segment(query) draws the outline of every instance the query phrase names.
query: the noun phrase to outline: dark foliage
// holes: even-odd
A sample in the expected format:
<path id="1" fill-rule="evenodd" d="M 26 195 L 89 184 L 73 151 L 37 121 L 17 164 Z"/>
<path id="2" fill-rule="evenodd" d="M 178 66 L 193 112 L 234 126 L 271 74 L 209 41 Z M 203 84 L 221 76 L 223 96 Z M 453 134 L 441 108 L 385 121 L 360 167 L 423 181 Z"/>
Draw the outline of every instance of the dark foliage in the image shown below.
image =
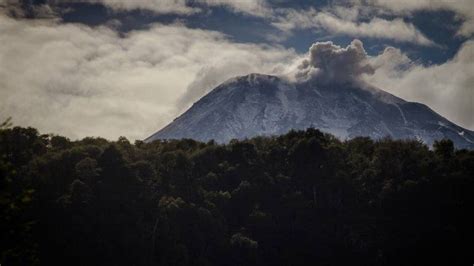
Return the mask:
<path id="1" fill-rule="evenodd" d="M 432 150 L 417 141 L 373 140 L 358 138 L 342 142 L 315 129 L 288 133 L 284 136 L 237 141 L 224 145 L 186 140 L 129 143 L 124 137 L 115 142 L 92 138 L 74 141 L 58 136 L 40 135 L 35 129 L 1 126 L 0 131 L 0 265 L 280 265 L 471 265 L 473 261 L 473 235 L 474 151 L 455 150 L 450 140 L 436 142 Z"/>

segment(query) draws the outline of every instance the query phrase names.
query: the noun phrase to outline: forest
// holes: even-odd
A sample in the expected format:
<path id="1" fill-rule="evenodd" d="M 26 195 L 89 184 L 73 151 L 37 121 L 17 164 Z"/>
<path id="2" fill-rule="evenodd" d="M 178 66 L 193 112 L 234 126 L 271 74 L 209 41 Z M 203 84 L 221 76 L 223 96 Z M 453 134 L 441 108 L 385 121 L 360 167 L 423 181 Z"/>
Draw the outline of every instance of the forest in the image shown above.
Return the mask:
<path id="1" fill-rule="evenodd" d="M 361 137 L 343 141 L 314 129 L 290 132 L 281 136 L 234 140 L 227 144 L 203 143 L 188 139 L 130 143 L 124 136 L 113 142 L 98 137 L 72 141 L 65 137 L 40 133 L 34 128 L 13 127 L 4 123 L 0 128 L 0 260 L 1 266 L 20 265 L 286 265 L 470 265 L 474 262 L 473 226 L 474 194 L 474 150 L 456 150 L 451 140 L 439 140 L 431 148 L 416 140 L 372 139 Z"/>

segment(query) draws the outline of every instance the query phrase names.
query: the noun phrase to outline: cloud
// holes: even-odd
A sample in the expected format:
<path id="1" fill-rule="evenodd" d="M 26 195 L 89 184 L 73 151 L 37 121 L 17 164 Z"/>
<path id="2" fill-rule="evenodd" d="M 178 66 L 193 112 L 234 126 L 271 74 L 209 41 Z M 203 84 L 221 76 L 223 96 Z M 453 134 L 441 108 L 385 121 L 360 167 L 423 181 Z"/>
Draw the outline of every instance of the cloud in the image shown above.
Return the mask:
<path id="1" fill-rule="evenodd" d="M 208 6 L 221 6 L 229 9 L 235 12 L 240 13 L 246 14 L 259 17 L 271 17 L 273 12 L 266 0 L 237 0 L 239 1 L 233 0 L 195 0 L 196 3 L 204 4 Z"/>
<path id="2" fill-rule="evenodd" d="M 57 15 L 55 11 L 46 3 L 40 4 L 32 4 L 32 2 L 21 0 L 0 0 L 0 15 L 2 14 L 17 18 L 31 17 L 38 18 L 49 18 L 47 19 L 55 18 Z"/>
<path id="3" fill-rule="evenodd" d="M 403 98 L 407 100 L 425 103 L 437 112 L 456 123 L 472 130 L 474 129 L 474 85 L 474 41 L 466 41 L 457 53 L 455 57 L 445 63 L 437 65 L 425 66 L 412 61 L 398 49 L 389 47 L 380 55 L 371 59 L 371 63 L 376 69 L 374 75 L 364 77 L 366 81 L 376 86 Z"/>
<path id="4" fill-rule="evenodd" d="M 327 11 L 317 11 L 312 8 L 308 10 L 296 10 L 292 9 L 281 11 L 286 15 L 280 16 L 272 24 L 285 32 L 290 32 L 296 29 L 324 29 L 330 33 L 339 34 L 343 34 L 356 37 L 366 37 L 386 39 L 402 42 L 408 42 L 426 46 L 434 45 L 434 42 L 429 39 L 412 24 L 406 22 L 399 18 L 391 20 L 387 20 L 375 17 L 368 22 L 357 22 L 358 13 L 355 8 L 352 12 L 342 8 L 335 8 L 333 12 L 340 15 L 338 16 Z"/>
<path id="5" fill-rule="evenodd" d="M 96 3 L 102 4 L 114 10 L 125 11 L 134 10 L 138 9 L 151 11 L 158 14 L 172 14 L 189 15 L 195 13 L 200 12 L 200 9 L 188 6 L 186 0 L 135 0 L 131 1 L 125 0 L 79 0 L 79 2 Z M 58 0 L 61 2 L 73 2 L 77 3 L 77 0 L 69 1 L 71 0 Z"/>
<path id="6" fill-rule="evenodd" d="M 53 10 L 58 11 L 62 10 L 64 4 L 76 4 L 80 3 L 87 4 L 101 4 L 115 11 L 147 10 L 159 14 L 190 15 L 201 11 L 199 8 L 188 6 L 188 0 L 137 0 L 130 1 L 122 0 L 45 0 L 38 4 L 33 1 L 23 0 L 0 0 L 0 7 L 9 11 L 6 13 L 15 17 L 42 17 L 41 14 L 49 10 L 49 14 L 54 14 Z"/>
<path id="7" fill-rule="evenodd" d="M 41 15 L 46 13 L 53 14 L 54 9 L 60 10 L 61 4 L 76 3 L 101 4 L 115 11 L 122 11 L 145 10 L 160 14 L 191 15 L 213 7 L 223 7 L 233 12 L 260 17 L 269 17 L 273 12 L 265 0 L 241 0 L 237 1 L 231 0 L 135 0 L 131 1 L 125 0 L 46 0 L 41 4 L 34 4 L 32 2 L 21 0 L 0 0 L 0 8 L 7 9 L 9 14 L 15 17 L 41 17 Z"/>
<path id="8" fill-rule="evenodd" d="M 219 7 L 223 7 L 234 12 L 261 17 L 265 17 L 270 15 L 271 11 L 265 0 L 241 0 L 237 1 L 233 0 L 167 0 L 136 0 L 132 1 L 122 0 L 82 0 L 84 1 L 100 3 L 117 10 L 130 10 L 139 9 L 152 11 L 159 14 L 166 13 L 170 13 L 186 15 L 201 12 L 202 8 Z"/>
<path id="9" fill-rule="evenodd" d="M 409 14 L 413 12 L 425 10 L 428 11 L 445 10 L 449 10 L 457 13 L 464 22 L 463 23 L 458 31 L 458 35 L 469 37 L 474 34 L 474 6 L 472 0 L 418 0 L 414 1 L 410 0 L 350 0 L 352 1 L 343 0 L 344 3 L 350 2 L 354 5 L 366 7 L 374 7 L 400 15 Z"/>
<path id="10" fill-rule="evenodd" d="M 297 71 L 292 74 L 297 81 L 306 81 L 311 79 L 315 79 L 322 83 L 327 83 L 336 84 L 357 81 L 362 74 L 373 74 L 374 70 L 372 66 L 369 63 L 366 52 L 361 41 L 356 39 L 351 42 L 352 43 L 345 48 L 343 48 L 330 42 L 315 42 L 310 48 L 307 57 L 302 60 L 301 64 L 297 67 Z"/>
<path id="11" fill-rule="evenodd" d="M 12 116 L 16 125 L 33 126 L 44 132 L 51 132 L 77 138 L 88 136 L 101 136 L 113 139 L 121 135 L 134 139 L 142 139 L 168 123 L 178 114 L 177 103 L 185 93 L 197 95 L 209 88 L 190 88 L 190 84 L 196 84 L 206 69 L 220 69 L 220 71 L 208 71 L 207 78 L 216 84 L 231 76 L 253 72 L 273 73 L 275 66 L 293 60 L 295 52 L 279 47 L 270 47 L 258 44 L 241 44 L 232 42 L 224 35 L 217 32 L 187 28 L 179 24 L 171 25 L 154 24 L 149 30 L 128 32 L 124 37 L 107 27 L 90 27 L 79 24 L 63 24 L 49 20 L 17 20 L 0 15 L 0 87 L 0 114 L 5 117 Z M 193 95 L 188 101 L 195 99 Z"/>

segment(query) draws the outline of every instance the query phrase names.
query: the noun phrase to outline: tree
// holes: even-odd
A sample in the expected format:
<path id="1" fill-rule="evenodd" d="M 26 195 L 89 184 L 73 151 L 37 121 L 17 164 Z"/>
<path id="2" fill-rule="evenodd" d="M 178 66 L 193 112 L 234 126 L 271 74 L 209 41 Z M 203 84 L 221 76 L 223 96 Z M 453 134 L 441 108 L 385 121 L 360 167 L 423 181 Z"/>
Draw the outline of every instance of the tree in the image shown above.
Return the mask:
<path id="1" fill-rule="evenodd" d="M 6 120 L 1 123 L 0 124 L 0 130 L 7 129 L 11 127 L 12 125 L 12 118 L 10 117 L 9 116 Z"/>
<path id="2" fill-rule="evenodd" d="M 452 141 L 448 139 L 444 139 L 442 140 L 436 140 L 433 145 L 434 151 L 437 155 L 441 158 L 445 160 L 449 159 L 453 156 L 454 152 L 454 145 Z"/>
<path id="3" fill-rule="evenodd" d="M 334 137 L 314 129 L 290 132 L 282 136 L 262 137 L 225 144 L 203 143 L 192 140 L 164 140 L 151 143 L 139 142 L 132 144 L 123 137 L 114 143 L 98 137 L 72 141 L 60 136 L 41 135 L 33 128 L 9 127 L 0 129 L 0 264 L 11 265 L 305 265 L 406 265 L 431 264 L 464 265 L 472 262 L 471 241 L 473 237 L 471 211 L 474 207 L 474 152 L 470 150 L 456 150 L 450 140 L 435 142 L 432 150 L 421 142 L 405 140 L 357 138 L 341 142 Z"/>
<path id="4" fill-rule="evenodd" d="M 79 180 L 81 180 L 86 183 L 90 185 L 94 185 L 98 180 L 101 170 L 98 166 L 98 164 L 96 160 L 92 158 L 88 157 L 87 157 L 79 161 L 75 166 L 75 174 Z"/>

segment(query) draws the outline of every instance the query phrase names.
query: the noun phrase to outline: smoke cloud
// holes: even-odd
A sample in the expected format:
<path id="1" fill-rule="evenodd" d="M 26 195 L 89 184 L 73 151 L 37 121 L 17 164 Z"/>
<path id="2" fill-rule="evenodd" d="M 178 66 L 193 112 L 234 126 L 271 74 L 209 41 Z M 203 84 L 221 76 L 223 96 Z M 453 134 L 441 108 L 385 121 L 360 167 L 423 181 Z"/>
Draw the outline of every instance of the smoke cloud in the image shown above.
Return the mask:
<path id="1" fill-rule="evenodd" d="M 316 79 L 322 83 L 345 83 L 357 81 L 362 74 L 374 74 L 374 68 L 369 62 L 367 54 L 360 40 L 354 39 L 345 49 L 331 42 L 315 42 L 310 48 L 307 57 L 303 59 L 301 63 L 297 68 L 294 78 L 297 81 L 306 81 L 312 79 Z"/>

